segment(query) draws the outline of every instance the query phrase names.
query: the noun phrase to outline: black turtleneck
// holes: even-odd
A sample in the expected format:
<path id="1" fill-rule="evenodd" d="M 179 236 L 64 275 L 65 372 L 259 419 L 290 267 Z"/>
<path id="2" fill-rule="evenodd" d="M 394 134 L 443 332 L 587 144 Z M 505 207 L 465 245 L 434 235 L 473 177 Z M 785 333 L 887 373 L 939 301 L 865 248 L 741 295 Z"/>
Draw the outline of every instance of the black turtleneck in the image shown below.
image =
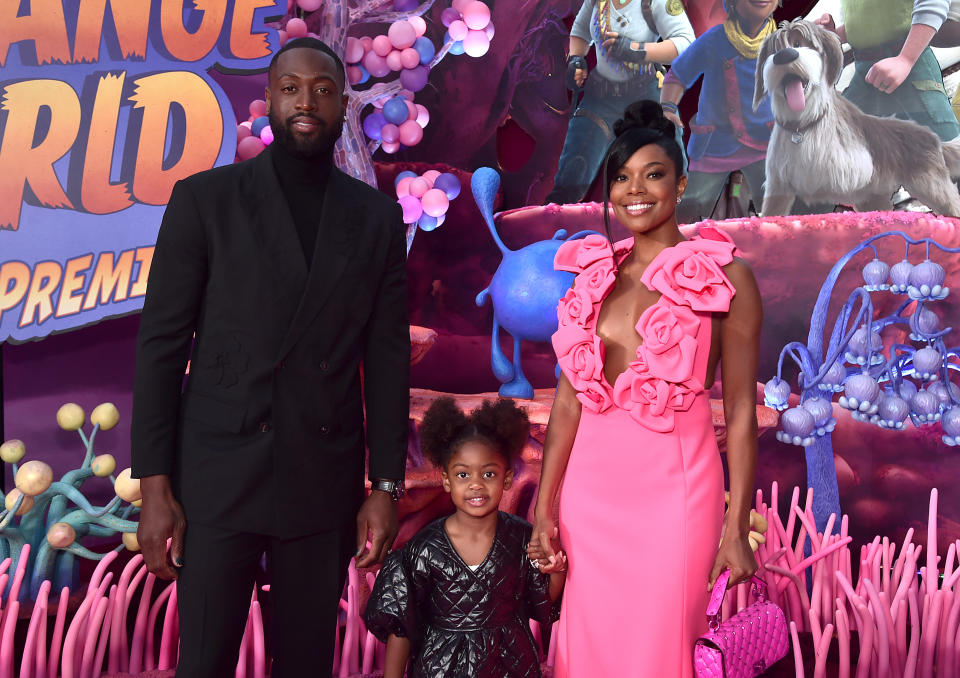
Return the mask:
<path id="1" fill-rule="evenodd" d="M 280 143 L 275 142 L 270 145 L 272 161 L 279 180 L 298 234 L 308 269 L 311 265 L 319 228 L 324 195 L 333 163 L 332 153 L 318 157 L 307 159 L 295 156 L 288 152 Z"/>

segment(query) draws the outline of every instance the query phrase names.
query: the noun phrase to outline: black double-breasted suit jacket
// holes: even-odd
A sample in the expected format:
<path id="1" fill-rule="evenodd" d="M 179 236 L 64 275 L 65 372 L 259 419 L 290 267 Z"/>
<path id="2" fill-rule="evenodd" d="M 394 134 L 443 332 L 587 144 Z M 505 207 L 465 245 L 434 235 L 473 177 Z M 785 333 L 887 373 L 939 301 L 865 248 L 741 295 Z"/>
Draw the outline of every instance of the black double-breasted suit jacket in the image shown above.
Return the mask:
<path id="1" fill-rule="evenodd" d="M 312 263 L 309 267 L 268 151 L 249 161 L 201 172 L 175 184 L 157 239 L 138 336 L 132 431 L 133 476 L 168 474 L 189 521 L 287 538 L 343 526 L 353 518 L 362 500 L 366 441 L 370 477 L 401 479 L 404 471 L 408 431 L 409 343 L 405 265 L 405 233 L 398 205 L 387 196 L 333 168 L 327 184 Z M 189 357 L 189 377 L 183 379 Z"/>

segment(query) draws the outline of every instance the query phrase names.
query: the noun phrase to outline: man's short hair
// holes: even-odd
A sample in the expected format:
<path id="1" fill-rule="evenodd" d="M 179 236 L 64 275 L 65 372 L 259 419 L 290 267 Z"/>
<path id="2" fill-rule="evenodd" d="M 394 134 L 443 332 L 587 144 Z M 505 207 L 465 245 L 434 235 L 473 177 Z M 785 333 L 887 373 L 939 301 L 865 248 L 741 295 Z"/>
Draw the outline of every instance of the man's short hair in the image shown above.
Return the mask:
<path id="1" fill-rule="evenodd" d="M 277 61 L 280 55 L 290 50 L 300 48 L 312 49 L 323 52 L 331 57 L 335 63 L 339 75 L 341 79 L 341 89 L 344 90 L 346 83 L 346 77 L 345 68 L 342 60 L 338 54 L 328 45 L 324 42 L 316 38 L 310 37 L 300 37 L 288 41 L 283 47 L 274 54 L 269 65 L 268 74 L 268 78 L 271 78 Z"/>

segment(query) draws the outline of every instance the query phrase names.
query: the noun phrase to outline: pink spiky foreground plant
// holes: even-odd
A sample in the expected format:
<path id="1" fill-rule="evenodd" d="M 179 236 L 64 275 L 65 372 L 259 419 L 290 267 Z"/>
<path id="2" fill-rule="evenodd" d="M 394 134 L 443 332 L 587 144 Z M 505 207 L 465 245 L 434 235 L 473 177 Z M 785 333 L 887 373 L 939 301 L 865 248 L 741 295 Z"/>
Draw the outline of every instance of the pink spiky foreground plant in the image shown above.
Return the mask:
<path id="1" fill-rule="evenodd" d="M 768 506 L 758 490 L 756 510 L 768 522 L 764 541 L 756 552 L 771 599 L 783 608 L 790 623 L 796 675 L 824 678 L 830 645 L 838 644 L 840 678 L 924 678 L 957 677 L 960 634 L 960 541 L 949 544 L 942 568 L 937 553 L 937 489 L 931 490 L 926 554 L 914 541 L 911 528 L 900 546 L 878 536 L 856 554 L 856 578 L 846 515 L 838 523 L 832 515 L 822 533 L 815 530 L 810 490 L 801 508 L 799 487 L 794 489 L 784 523 L 777 511 L 778 487 L 773 485 Z M 10 594 L 0 605 L 0 678 L 88 678 L 139 674 L 173 669 L 177 659 L 176 584 L 167 582 L 155 596 L 156 578 L 146 572 L 140 555 L 133 556 L 117 577 L 107 569 L 117 556 L 112 551 L 98 564 L 76 613 L 67 625 L 68 590 L 62 590 L 53 615 L 49 581 L 43 583 L 29 619 L 19 670 L 14 669 L 15 637 L 26 558 L 22 558 L 11 576 L 9 558 L 0 564 L 0 591 L 12 576 Z M 365 628 L 360 616 L 362 591 L 373 584 L 374 573 L 361 573 L 351 566 L 341 611 L 334 675 L 343 678 L 382 676 L 384 648 Z M 254 590 L 235 675 L 239 678 L 265 678 L 269 673 L 260 603 Z M 751 591 L 743 585 L 726 598 L 722 615 L 726 619 L 751 602 Z M 812 669 L 803 664 L 799 634 L 808 630 L 814 646 Z M 547 668 L 553 665 L 553 647 L 542 659 Z M 859 652 L 854 656 L 850 637 L 859 635 Z M 541 629 L 532 623 L 534 638 L 541 639 Z M 132 635 L 128 635 L 128 621 L 132 621 Z"/>

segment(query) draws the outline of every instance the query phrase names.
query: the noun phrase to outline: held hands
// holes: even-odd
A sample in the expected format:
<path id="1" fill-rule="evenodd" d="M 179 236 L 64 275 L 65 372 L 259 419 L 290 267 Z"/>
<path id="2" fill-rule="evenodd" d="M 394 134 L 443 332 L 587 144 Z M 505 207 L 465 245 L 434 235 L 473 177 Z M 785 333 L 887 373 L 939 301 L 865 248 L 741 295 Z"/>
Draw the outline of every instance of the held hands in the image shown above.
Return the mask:
<path id="1" fill-rule="evenodd" d="M 542 572 L 547 574 L 562 573 L 567 570 L 567 559 L 564 553 L 554 547 L 558 536 L 558 529 L 554 524 L 552 519 L 538 519 L 535 523 L 531 538 L 527 548 L 527 556 L 530 562 Z"/>
<path id="2" fill-rule="evenodd" d="M 369 567 L 382 561 L 390 551 L 398 531 L 396 506 L 391 496 L 386 492 L 379 490 L 374 490 L 362 505 L 357 515 L 357 543 L 356 568 Z M 367 546 L 368 536 L 370 544 L 369 550 Z"/>
<path id="3" fill-rule="evenodd" d="M 914 65 L 905 57 L 900 55 L 880 60 L 872 66 L 865 77 L 865 81 L 882 92 L 889 94 L 896 90 L 908 77 Z"/>
<path id="4" fill-rule="evenodd" d="M 624 63 L 633 63 L 640 64 L 646 62 L 646 51 L 641 43 L 636 41 L 632 41 L 616 32 L 609 31 L 605 33 L 607 39 L 603 42 L 603 46 L 608 48 L 610 57 Z"/>
<path id="5" fill-rule="evenodd" d="M 746 536 L 737 536 L 730 534 L 725 534 L 721 541 L 715 561 L 710 574 L 707 590 L 712 590 L 720 573 L 726 569 L 730 569 L 731 574 L 728 585 L 728 590 L 738 584 L 749 580 L 758 568 L 756 559 Z"/>
<path id="6" fill-rule="evenodd" d="M 555 555 L 557 549 L 555 547 L 558 543 L 558 529 L 552 517 L 536 517 L 534 523 L 531 538 L 527 548 L 528 557 L 533 557 L 542 558 L 548 560 Z"/>
<path id="7" fill-rule="evenodd" d="M 567 569 L 567 559 L 564 553 L 559 550 L 554 551 L 548 540 L 544 542 L 535 533 L 528 544 L 527 549 L 527 556 L 533 566 L 545 574 L 564 573 Z M 554 526 L 553 531 L 555 537 L 557 533 L 557 528 Z"/>
<path id="8" fill-rule="evenodd" d="M 183 565 L 183 547 L 186 523 L 182 508 L 172 495 L 168 475 L 158 475 L 141 478 L 142 505 L 137 532 L 137 538 L 142 550 L 147 571 L 162 579 L 169 580 L 177 579 L 178 575 L 177 569 Z M 169 558 L 167 548 L 169 542 Z"/>

